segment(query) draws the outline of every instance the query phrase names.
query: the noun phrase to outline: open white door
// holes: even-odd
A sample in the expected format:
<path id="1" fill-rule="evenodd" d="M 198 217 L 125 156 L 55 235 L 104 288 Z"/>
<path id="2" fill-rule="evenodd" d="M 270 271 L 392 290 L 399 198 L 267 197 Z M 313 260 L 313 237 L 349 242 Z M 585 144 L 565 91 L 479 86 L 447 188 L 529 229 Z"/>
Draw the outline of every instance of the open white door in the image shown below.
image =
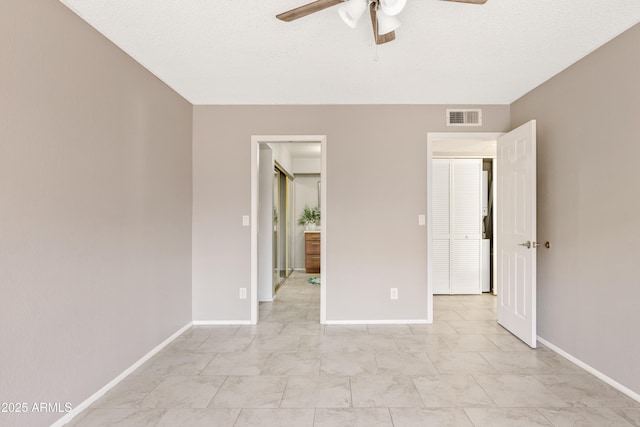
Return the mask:
<path id="1" fill-rule="evenodd" d="M 499 202 L 497 212 L 497 252 L 498 322 L 504 327 L 531 347 L 536 348 L 536 164 L 536 124 L 535 119 L 502 136 L 497 141 L 497 185 Z"/>

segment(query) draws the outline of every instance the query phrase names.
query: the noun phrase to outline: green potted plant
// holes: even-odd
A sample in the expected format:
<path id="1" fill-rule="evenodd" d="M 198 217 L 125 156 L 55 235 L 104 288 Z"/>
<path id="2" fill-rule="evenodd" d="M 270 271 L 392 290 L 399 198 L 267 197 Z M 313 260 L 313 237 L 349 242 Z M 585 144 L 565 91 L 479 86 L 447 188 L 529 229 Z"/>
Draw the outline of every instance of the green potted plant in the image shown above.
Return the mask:
<path id="1" fill-rule="evenodd" d="M 312 208 L 307 205 L 305 205 L 301 214 L 298 220 L 298 225 L 305 226 L 307 230 L 315 230 L 317 226 L 320 222 L 321 217 L 320 216 L 320 209 L 316 206 Z"/>

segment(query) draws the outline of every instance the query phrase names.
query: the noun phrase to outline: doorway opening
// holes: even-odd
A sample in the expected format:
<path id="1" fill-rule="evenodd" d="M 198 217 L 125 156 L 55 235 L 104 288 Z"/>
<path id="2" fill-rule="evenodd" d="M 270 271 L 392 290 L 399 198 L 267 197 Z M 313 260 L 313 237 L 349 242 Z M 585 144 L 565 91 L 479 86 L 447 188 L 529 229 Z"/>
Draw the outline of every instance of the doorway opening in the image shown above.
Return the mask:
<path id="1" fill-rule="evenodd" d="M 317 204 L 321 220 L 319 228 L 316 232 L 320 245 L 319 261 L 320 265 L 320 323 L 326 323 L 326 285 L 327 281 L 326 258 L 326 227 L 327 221 L 326 186 L 326 135 L 254 135 L 251 139 L 251 215 L 250 219 L 251 241 L 251 323 L 256 324 L 260 317 L 259 313 L 260 301 L 271 302 L 281 286 L 286 286 L 285 280 L 296 275 L 295 281 L 299 282 L 300 260 L 299 252 L 304 250 L 304 241 L 300 239 L 301 227 L 297 225 L 299 215 L 296 197 L 296 179 L 301 183 L 312 176 L 315 192 L 312 203 Z M 291 153 L 298 153 L 310 147 L 319 148 L 319 155 L 311 162 L 299 159 L 302 166 L 294 168 Z M 306 169 L 313 162 L 313 174 Z"/>
<path id="2" fill-rule="evenodd" d="M 433 310 L 434 294 L 482 294 L 486 292 L 497 296 L 497 287 L 493 286 L 491 272 L 495 270 L 495 260 L 491 261 L 491 249 L 495 243 L 494 225 L 496 216 L 491 213 L 495 204 L 495 182 L 489 185 L 496 168 L 496 142 L 501 133 L 429 133 L 427 140 L 427 160 L 428 164 L 427 183 L 427 219 L 428 244 L 427 259 L 428 295 L 428 321 L 433 322 Z M 486 181 L 486 188 L 481 184 Z"/>
<path id="3" fill-rule="evenodd" d="M 494 180 L 494 219 L 493 223 L 494 237 L 494 245 L 493 270 L 495 274 L 496 304 L 497 323 L 506 329 L 532 348 L 536 347 L 536 249 L 540 244 L 536 236 L 536 120 L 531 120 L 505 134 L 473 133 L 452 133 L 428 134 L 428 166 L 427 176 L 428 248 L 427 260 L 428 268 L 428 320 L 433 322 L 434 264 L 434 226 L 433 214 L 434 198 L 433 193 L 434 171 L 433 162 L 435 145 L 442 143 L 444 147 L 451 147 L 452 140 L 496 142 L 496 161 L 493 168 Z"/>

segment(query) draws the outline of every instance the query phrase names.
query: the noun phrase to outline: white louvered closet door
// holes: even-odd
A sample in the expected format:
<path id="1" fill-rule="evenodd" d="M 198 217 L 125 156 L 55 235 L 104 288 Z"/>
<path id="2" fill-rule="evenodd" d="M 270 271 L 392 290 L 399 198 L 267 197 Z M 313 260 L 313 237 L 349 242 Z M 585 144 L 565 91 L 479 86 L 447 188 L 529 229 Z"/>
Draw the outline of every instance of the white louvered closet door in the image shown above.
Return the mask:
<path id="1" fill-rule="evenodd" d="M 433 292 L 437 294 L 450 294 L 450 241 L 451 237 L 450 230 L 450 187 L 451 183 L 450 168 L 451 161 L 448 159 L 433 159 L 432 182 L 432 231 L 433 235 L 432 240 L 432 268 Z"/>
<path id="2" fill-rule="evenodd" d="M 481 293 L 481 207 L 482 160 L 478 159 L 455 159 L 452 163 L 452 207 L 451 224 L 452 228 L 450 272 L 451 278 L 451 292 L 455 294 Z"/>
<path id="3" fill-rule="evenodd" d="M 432 188 L 432 274 L 434 294 L 473 294 L 481 292 L 481 193 L 482 159 L 434 159 L 432 174 L 433 179 Z"/>

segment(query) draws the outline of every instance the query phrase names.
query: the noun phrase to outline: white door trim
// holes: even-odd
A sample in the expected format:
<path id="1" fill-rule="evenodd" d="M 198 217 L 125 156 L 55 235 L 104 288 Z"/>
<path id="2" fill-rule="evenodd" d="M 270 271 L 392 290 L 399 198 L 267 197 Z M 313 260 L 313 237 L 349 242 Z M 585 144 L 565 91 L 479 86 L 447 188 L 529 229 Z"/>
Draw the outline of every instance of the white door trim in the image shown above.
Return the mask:
<path id="1" fill-rule="evenodd" d="M 463 140 L 490 141 L 496 141 L 496 139 L 505 133 L 499 133 L 479 132 L 475 133 L 471 132 L 447 132 L 443 133 L 428 133 L 427 136 L 427 229 L 427 323 L 433 323 L 433 297 L 432 274 L 432 248 L 433 244 L 432 233 L 432 201 L 431 197 L 432 191 L 432 171 L 433 149 L 434 142 L 451 142 Z"/>
<path id="2" fill-rule="evenodd" d="M 251 302 L 251 324 L 256 324 L 258 320 L 258 225 L 258 144 L 273 142 L 320 142 L 321 146 L 321 246 L 321 282 L 320 323 L 326 323 L 326 296 L 327 270 L 326 266 L 327 216 L 327 186 L 326 182 L 327 172 L 327 135 L 252 135 L 251 140 L 251 211 L 250 218 L 251 240 L 251 290 L 250 294 Z"/>

